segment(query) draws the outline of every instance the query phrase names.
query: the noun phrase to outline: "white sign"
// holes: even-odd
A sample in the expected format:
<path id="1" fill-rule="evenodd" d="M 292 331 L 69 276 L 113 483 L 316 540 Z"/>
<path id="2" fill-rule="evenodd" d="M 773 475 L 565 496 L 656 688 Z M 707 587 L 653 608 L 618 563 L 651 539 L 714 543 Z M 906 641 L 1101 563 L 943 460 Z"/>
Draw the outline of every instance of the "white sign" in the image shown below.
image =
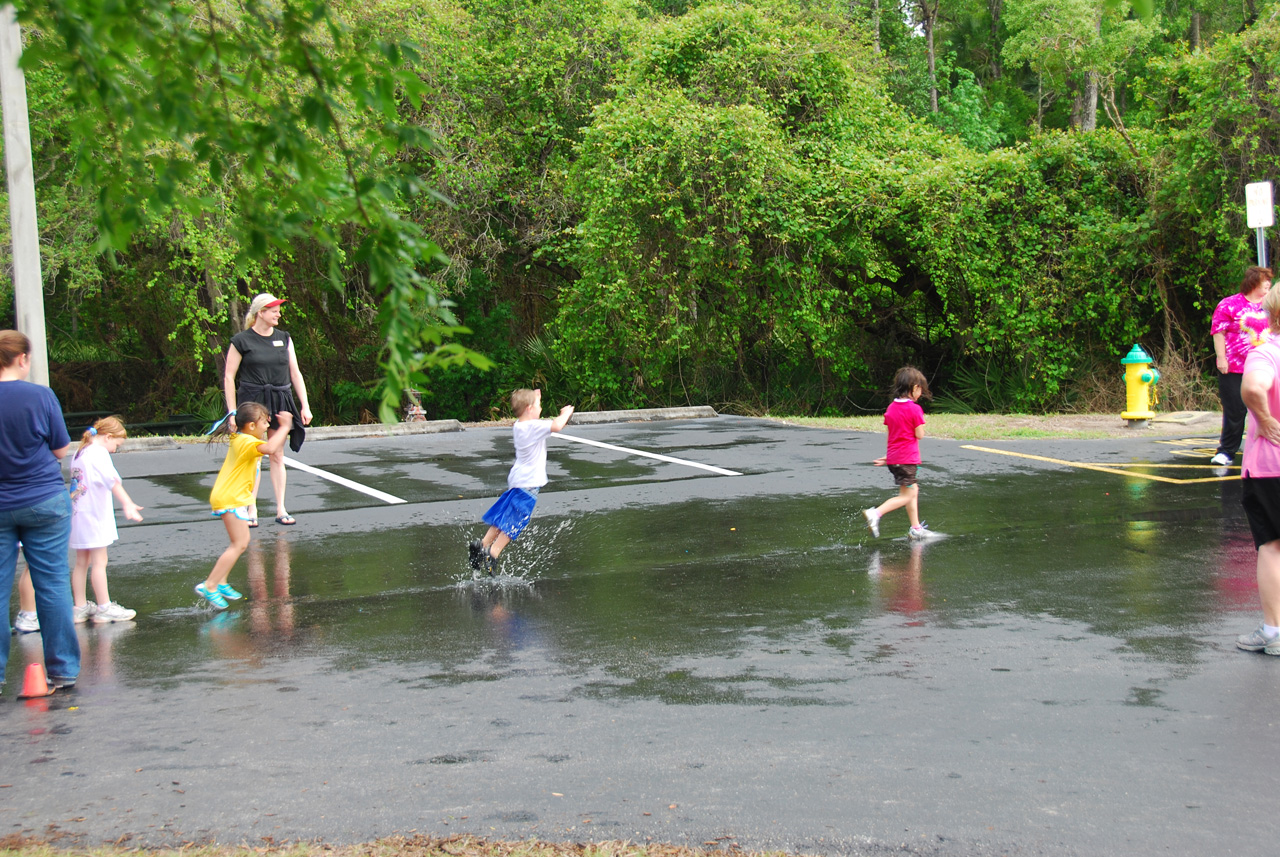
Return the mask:
<path id="1" fill-rule="evenodd" d="M 1249 228 L 1255 228 L 1271 227 L 1274 223 L 1274 213 L 1271 182 L 1255 182 L 1246 185 L 1247 224 Z"/>

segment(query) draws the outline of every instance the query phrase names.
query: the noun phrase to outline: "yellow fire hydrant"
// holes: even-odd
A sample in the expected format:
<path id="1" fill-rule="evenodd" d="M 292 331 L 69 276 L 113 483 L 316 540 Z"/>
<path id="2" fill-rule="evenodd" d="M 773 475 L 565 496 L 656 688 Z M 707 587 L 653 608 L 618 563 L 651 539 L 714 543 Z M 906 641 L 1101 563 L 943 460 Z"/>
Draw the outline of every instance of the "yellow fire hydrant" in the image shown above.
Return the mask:
<path id="1" fill-rule="evenodd" d="M 1145 427 L 1147 421 L 1155 417 L 1155 413 L 1150 409 L 1152 388 L 1159 380 L 1159 372 L 1150 365 L 1152 359 L 1138 344 L 1134 344 L 1131 350 L 1120 362 L 1126 367 L 1124 375 L 1126 384 L 1127 408 L 1121 415 L 1122 419 L 1126 420 L 1131 428 Z"/>

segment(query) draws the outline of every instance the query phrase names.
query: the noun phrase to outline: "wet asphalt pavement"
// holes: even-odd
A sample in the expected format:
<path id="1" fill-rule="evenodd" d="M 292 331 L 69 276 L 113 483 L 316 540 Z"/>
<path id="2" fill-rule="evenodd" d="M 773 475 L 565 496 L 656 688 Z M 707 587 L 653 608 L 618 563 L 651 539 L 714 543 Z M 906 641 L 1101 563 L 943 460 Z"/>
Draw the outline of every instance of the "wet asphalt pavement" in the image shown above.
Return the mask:
<path id="1" fill-rule="evenodd" d="M 306 444 L 298 460 L 406 500 L 395 506 L 298 470 L 289 472 L 291 528 L 272 523 L 268 496 L 251 547 L 230 578 L 249 598 L 220 615 L 200 605 L 192 592 L 226 542 L 205 501 L 222 453 L 201 448 L 118 454 L 116 464 L 147 521 L 123 526 L 108 567 L 114 599 L 139 611 L 137 622 L 81 628 L 84 666 L 77 690 L 30 703 L 16 700 L 25 663 L 41 659 L 38 634 L 15 637 L 0 714 L 0 834 L 155 845 L 319 839 L 339 844 L 410 832 L 560 840 L 630 839 L 846 854 L 1257 854 L 1280 838 L 1274 804 L 1280 659 L 1236 651 L 1233 639 L 1258 623 L 1253 546 L 1239 507 L 1239 481 L 1165 482 L 964 448 L 975 444 L 925 439 L 920 507 L 925 521 L 948 537 L 920 546 L 905 541 L 906 513 L 890 513 L 878 540 L 864 530 L 860 510 L 895 493 L 888 473 L 868 463 L 883 452 L 884 436 L 797 428 L 760 420 L 727 418 L 573 427 L 567 433 L 742 472 L 735 477 L 553 439 L 550 474 L 529 531 L 506 555 L 497 581 L 473 581 L 464 559 L 480 515 L 503 488 L 511 460 L 510 429 Z M 1193 440 L 1179 446 L 1140 436 L 1128 440 L 986 442 L 977 446 L 1094 464 L 1182 480 L 1212 477 Z"/>

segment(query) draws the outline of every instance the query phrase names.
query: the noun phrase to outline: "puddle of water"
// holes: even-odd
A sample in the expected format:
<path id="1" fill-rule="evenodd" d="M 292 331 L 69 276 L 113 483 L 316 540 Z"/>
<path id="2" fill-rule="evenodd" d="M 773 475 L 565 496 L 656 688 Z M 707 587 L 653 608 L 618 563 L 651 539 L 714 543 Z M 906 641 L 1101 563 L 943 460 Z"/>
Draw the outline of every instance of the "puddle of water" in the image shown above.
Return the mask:
<path id="1" fill-rule="evenodd" d="M 279 658 L 320 657 L 338 671 L 391 664 L 415 687 L 493 680 L 531 669 L 580 676 L 582 695 L 610 699 L 649 698 L 683 704 L 823 704 L 860 669 L 912 676 L 902 643 L 913 635 L 997 626 L 1014 615 L 1024 645 L 1035 646 L 1037 632 L 1059 641 L 1074 635 L 1123 656 L 1176 667 L 1193 665 L 1205 643 L 1195 635 L 1227 613 L 1256 610 L 1252 544 L 1231 485 L 1169 486 L 1073 473 L 1055 474 L 1051 493 L 1043 475 L 984 477 L 921 490 L 922 516 L 950 538 L 921 546 L 905 541 L 906 515 L 892 512 L 878 541 L 863 529 L 860 508 L 882 499 L 880 494 L 753 498 L 722 502 L 689 502 L 597 512 L 569 518 L 541 515 L 506 553 L 498 579 L 475 580 L 466 565 L 466 543 L 483 525 L 424 526 L 323 536 L 260 530 L 230 578 L 249 598 L 221 614 L 199 605 L 191 587 L 207 573 L 209 556 L 178 563 L 111 566 L 113 597 L 140 612 L 134 624 L 81 628 L 86 674 L 127 683 L 251 681 L 254 667 Z M 16 639 L 8 674 L 14 678 L 38 648 L 38 635 Z M 1158 694 L 1136 690 L 1131 705 L 1156 705 Z"/>

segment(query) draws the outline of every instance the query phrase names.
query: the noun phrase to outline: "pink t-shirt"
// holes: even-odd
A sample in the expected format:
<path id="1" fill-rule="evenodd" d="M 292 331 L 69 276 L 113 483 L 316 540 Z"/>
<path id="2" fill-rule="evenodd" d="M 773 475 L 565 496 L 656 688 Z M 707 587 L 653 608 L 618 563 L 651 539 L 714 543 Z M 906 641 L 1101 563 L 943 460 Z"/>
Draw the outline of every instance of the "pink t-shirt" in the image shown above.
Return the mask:
<path id="1" fill-rule="evenodd" d="M 1257 421 L 1251 417 L 1247 422 L 1247 431 L 1242 464 L 1242 475 L 1251 478 L 1280 477 L 1280 446 L 1258 435 Z M 1280 343 L 1271 340 L 1249 352 L 1244 364 L 1244 374 L 1264 374 L 1274 380 L 1267 396 L 1268 408 L 1272 416 L 1280 419 Z"/>
<path id="2" fill-rule="evenodd" d="M 915 429 L 926 422 L 923 411 L 916 402 L 906 398 L 894 400 L 887 409 L 884 418 L 884 423 L 888 428 L 886 464 L 921 464 L 918 439 L 915 434 Z"/>
<path id="3" fill-rule="evenodd" d="M 1246 356 L 1254 348 L 1268 340 L 1268 320 L 1260 302 L 1249 301 L 1245 295 L 1237 293 L 1221 300 L 1214 311 L 1211 326 L 1211 335 L 1223 334 L 1229 373 L 1242 373 Z"/>

